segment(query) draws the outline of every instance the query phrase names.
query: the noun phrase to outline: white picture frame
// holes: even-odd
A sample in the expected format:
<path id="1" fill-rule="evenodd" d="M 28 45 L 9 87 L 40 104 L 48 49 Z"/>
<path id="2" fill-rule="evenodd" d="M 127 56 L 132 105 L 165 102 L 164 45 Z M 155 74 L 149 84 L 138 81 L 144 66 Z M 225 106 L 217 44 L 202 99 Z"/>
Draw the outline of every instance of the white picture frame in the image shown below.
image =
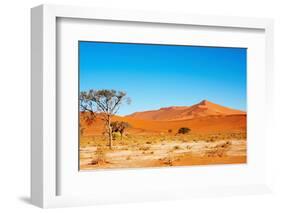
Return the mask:
<path id="1" fill-rule="evenodd" d="M 266 173 L 266 179 L 258 184 L 223 185 L 218 187 L 201 187 L 196 186 L 187 190 L 183 187 L 182 189 L 176 188 L 169 188 L 157 191 L 149 196 L 142 194 L 133 194 L 123 192 L 123 197 L 115 192 L 111 197 L 106 195 L 102 196 L 80 195 L 58 195 L 58 185 L 61 184 L 58 176 L 60 168 L 57 161 L 59 157 L 57 142 L 57 88 L 59 83 L 56 72 L 57 68 L 57 22 L 58 18 L 71 19 L 103 20 L 124 22 L 164 24 L 171 26 L 174 25 L 179 25 L 183 26 L 187 25 L 207 27 L 221 27 L 231 31 L 231 29 L 255 29 L 264 31 L 265 39 L 265 66 L 264 70 L 266 77 L 264 80 L 266 100 L 265 107 L 269 113 L 265 115 L 266 123 L 266 130 L 264 134 L 266 146 L 270 141 L 270 128 L 272 124 L 273 86 L 273 21 L 269 19 L 206 16 L 200 15 L 171 14 L 137 11 L 130 11 L 64 6 L 42 5 L 31 9 L 31 40 L 32 44 L 31 49 L 32 62 L 31 71 L 32 74 L 31 79 L 32 83 L 31 94 L 32 99 L 31 108 L 31 189 L 31 200 L 33 204 L 44 208 L 51 207 L 86 205 L 105 203 L 127 202 L 131 201 L 136 202 L 146 200 L 160 200 L 204 196 L 263 193 L 270 192 L 270 161 L 265 162 L 266 169 L 262 170 Z"/>

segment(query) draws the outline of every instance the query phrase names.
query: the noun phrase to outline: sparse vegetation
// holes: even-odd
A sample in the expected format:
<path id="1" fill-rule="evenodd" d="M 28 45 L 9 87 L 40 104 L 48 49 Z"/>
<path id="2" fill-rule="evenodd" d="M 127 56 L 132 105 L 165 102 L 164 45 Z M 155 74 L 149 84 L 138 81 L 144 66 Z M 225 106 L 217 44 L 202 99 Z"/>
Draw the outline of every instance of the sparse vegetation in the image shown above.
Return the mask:
<path id="1" fill-rule="evenodd" d="M 189 128 L 185 127 L 181 127 L 178 131 L 178 134 L 186 134 L 190 132 L 191 130 Z"/>
<path id="2" fill-rule="evenodd" d="M 208 164 L 211 162 L 228 162 L 229 159 L 231 163 L 240 162 L 245 162 L 246 148 L 245 137 L 246 139 L 246 134 L 241 133 L 201 134 L 180 134 L 176 136 L 166 133 L 166 135 L 159 134 L 149 135 L 134 135 L 130 134 L 129 137 L 124 137 L 122 141 L 120 139 L 120 133 L 116 131 L 113 135 L 115 146 L 114 150 L 109 149 L 108 147 L 104 142 L 105 138 L 101 135 L 89 136 L 81 136 L 80 141 L 80 158 L 83 168 L 110 168 L 125 161 L 133 165 L 148 165 L 163 166 L 186 165 L 193 165 L 193 159 L 195 163 L 198 155 L 201 163 L 202 164 Z M 237 147 L 237 152 L 241 152 L 245 154 L 234 155 L 229 157 L 228 151 L 234 152 L 233 148 Z M 95 148 L 96 151 L 91 151 L 91 148 Z M 216 140 L 209 142 L 212 138 Z M 110 155 L 116 153 L 112 156 Z"/>
<path id="3" fill-rule="evenodd" d="M 106 159 L 105 158 L 105 153 L 103 149 L 99 148 L 98 147 L 94 156 L 91 161 L 91 165 L 93 165 L 105 163 Z"/>
<path id="4" fill-rule="evenodd" d="M 174 150 L 176 150 L 180 149 L 180 148 L 177 144 L 175 147 L 174 145 Z"/>
<path id="5" fill-rule="evenodd" d="M 148 146 L 143 146 L 139 147 L 139 151 L 140 150 L 146 151 L 150 149 L 150 147 Z"/>
<path id="6" fill-rule="evenodd" d="M 217 156 L 219 157 L 223 157 L 229 149 L 229 148 L 231 144 L 228 140 L 227 142 L 221 143 L 223 144 L 218 144 L 214 146 L 209 146 L 211 147 L 207 146 L 206 148 L 207 148 L 205 152 L 205 156 L 209 157 L 213 157 Z"/>
<path id="7" fill-rule="evenodd" d="M 81 127 L 80 128 L 80 135 L 83 136 L 84 134 L 85 128 Z"/>

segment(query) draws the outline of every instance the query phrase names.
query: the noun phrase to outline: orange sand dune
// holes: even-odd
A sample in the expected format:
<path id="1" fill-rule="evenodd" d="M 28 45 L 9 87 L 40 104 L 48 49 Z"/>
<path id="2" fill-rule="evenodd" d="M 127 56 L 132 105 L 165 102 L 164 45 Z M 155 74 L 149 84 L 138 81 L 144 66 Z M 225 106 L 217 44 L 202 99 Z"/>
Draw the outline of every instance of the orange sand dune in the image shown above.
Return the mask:
<path id="1" fill-rule="evenodd" d="M 205 100 L 192 106 L 174 107 L 162 108 L 158 110 L 141 112 L 137 112 L 127 116 L 122 117 L 120 116 L 114 116 L 112 120 L 119 121 L 124 121 L 129 123 L 131 127 L 127 129 L 127 132 L 135 134 L 140 134 L 167 133 L 170 129 L 174 133 L 176 133 L 180 127 L 187 127 L 191 129 L 192 133 L 212 133 L 235 132 L 246 132 L 246 112 L 228 108 Z M 101 119 L 101 115 L 98 115 L 95 121 L 91 125 L 87 125 L 85 122 L 81 121 L 81 125 L 84 129 L 84 135 L 98 135 L 103 133 L 105 129 L 104 127 L 104 123 Z"/>
<path id="2" fill-rule="evenodd" d="M 191 129 L 192 133 L 201 133 L 236 132 L 234 131 L 242 132 L 246 132 L 246 115 L 227 115 L 225 116 L 207 116 L 199 118 L 190 119 L 184 120 L 164 121 L 142 120 L 137 119 L 130 117 L 126 117 L 114 116 L 113 120 L 122 121 L 128 122 L 131 127 L 127 131 L 127 132 L 135 134 L 167 133 L 170 128 L 174 133 L 178 131 L 179 128 L 183 127 L 187 127 Z M 88 127 L 83 121 L 81 126 L 85 128 L 85 135 L 91 135 L 102 134 L 104 130 L 104 122 L 98 117 L 93 124 Z"/>
<path id="3" fill-rule="evenodd" d="M 199 103 L 191 106 L 179 106 L 181 107 L 175 106 L 171 107 L 161 108 L 158 110 L 147 111 L 141 112 L 137 112 L 127 116 L 125 117 L 130 117 L 139 119 L 150 120 L 183 120 L 214 115 L 231 115 L 242 114 L 242 115 L 246 114 L 245 112 L 238 110 L 233 109 L 216 104 L 206 100 L 204 100 Z"/>

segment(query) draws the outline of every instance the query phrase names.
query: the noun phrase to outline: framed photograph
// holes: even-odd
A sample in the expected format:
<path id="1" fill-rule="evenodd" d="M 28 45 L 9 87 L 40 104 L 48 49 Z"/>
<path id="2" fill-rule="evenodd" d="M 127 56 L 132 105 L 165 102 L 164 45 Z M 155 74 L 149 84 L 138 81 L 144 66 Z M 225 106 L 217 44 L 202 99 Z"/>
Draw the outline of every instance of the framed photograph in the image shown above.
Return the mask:
<path id="1" fill-rule="evenodd" d="M 206 16 L 200 16 L 181 14 L 164 14 L 151 12 L 111 10 L 62 6 L 42 5 L 31 10 L 32 18 L 31 46 L 32 56 L 32 98 L 31 195 L 32 203 L 41 207 L 51 207 L 154 200 L 179 199 L 191 197 L 206 196 L 238 195 L 270 192 L 270 163 L 267 149 L 271 142 L 273 74 L 273 21 L 268 19 Z"/>
<path id="2" fill-rule="evenodd" d="M 247 163 L 247 152 L 246 73 L 247 49 L 236 47 L 215 47 L 155 44 L 79 41 L 79 118 L 80 125 L 79 144 L 79 167 L 81 171 L 88 170 L 116 168 L 134 168 L 176 166 Z M 202 98 L 215 99 L 216 103 Z M 112 76 L 114 81 L 108 80 L 108 76 Z M 133 83 L 137 79 L 138 84 Z"/>

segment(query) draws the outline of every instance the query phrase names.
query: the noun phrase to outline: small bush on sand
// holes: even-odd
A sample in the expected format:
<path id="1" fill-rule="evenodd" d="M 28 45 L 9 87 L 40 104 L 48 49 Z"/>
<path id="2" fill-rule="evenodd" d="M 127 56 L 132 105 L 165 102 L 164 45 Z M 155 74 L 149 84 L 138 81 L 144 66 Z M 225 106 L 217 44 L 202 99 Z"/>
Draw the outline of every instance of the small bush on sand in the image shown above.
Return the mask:
<path id="1" fill-rule="evenodd" d="M 191 130 L 189 128 L 185 127 L 181 127 L 178 131 L 178 134 L 186 134 L 190 132 Z"/>
<path id="2" fill-rule="evenodd" d="M 138 150 L 141 150 L 146 151 L 150 149 L 148 146 L 142 146 L 138 148 L 140 149 Z"/>
<path id="3" fill-rule="evenodd" d="M 83 136 L 84 134 L 85 128 L 81 127 L 80 128 L 80 135 Z"/>
<path id="4" fill-rule="evenodd" d="M 94 158 L 92 159 L 91 163 L 92 165 L 101 164 L 105 162 L 105 155 L 104 151 L 100 148 L 97 148 L 96 153 L 94 154 L 96 154 Z"/>
<path id="5" fill-rule="evenodd" d="M 232 144 L 228 141 L 222 144 L 217 145 L 213 147 L 205 147 L 208 148 L 205 152 L 205 156 L 210 157 L 222 157 L 226 154 L 229 149 L 231 145 Z"/>
<path id="6" fill-rule="evenodd" d="M 169 166 L 173 166 L 173 161 L 171 157 L 167 157 L 163 159 L 161 159 L 164 164 Z"/>
<path id="7" fill-rule="evenodd" d="M 91 163 L 89 164 L 94 165 L 98 164 L 98 163 L 97 159 L 92 159 Z"/>
<path id="8" fill-rule="evenodd" d="M 174 150 L 176 150 L 180 149 L 180 148 L 177 144 L 175 147 L 174 145 Z"/>
<path id="9" fill-rule="evenodd" d="M 186 149 L 188 149 L 188 150 L 192 148 L 189 144 L 188 146 L 187 144 Z"/>
<path id="10" fill-rule="evenodd" d="M 215 140 L 212 136 L 209 140 L 209 142 L 214 142 Z"/>

